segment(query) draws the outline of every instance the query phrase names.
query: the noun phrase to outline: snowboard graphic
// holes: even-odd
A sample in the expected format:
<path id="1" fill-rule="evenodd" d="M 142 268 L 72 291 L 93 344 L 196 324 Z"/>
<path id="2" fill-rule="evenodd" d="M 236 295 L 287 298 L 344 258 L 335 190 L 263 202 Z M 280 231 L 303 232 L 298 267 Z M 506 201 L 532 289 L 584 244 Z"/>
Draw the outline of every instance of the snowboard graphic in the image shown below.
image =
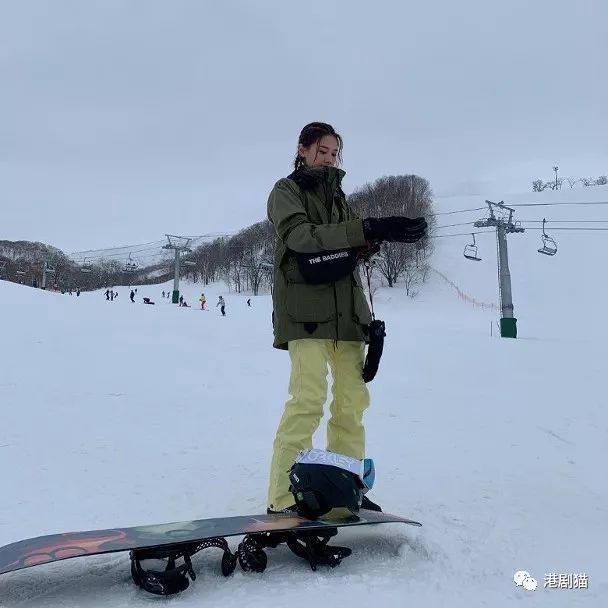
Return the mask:
<path id="1" fill-rule="evenodd" d="M 337 555 L 335 562 L 319 560 L 319 549 L 328 553 L 327 539 L 336 534 L 337 528 L 385 523 L 402 523 L 421 527 L 419 522 L 386 513 L 362 510 L 356 516 L 345 510 L 337 509 L 316 520 L 305 519 L 294 513 L 266 514 L 204 519 L 155 525 L 55 534 L 37 537 L 12 543 L 0 548 L 0 574 L 71 558 L 131 550 L 131 559 L 145 559 L 153 557 L 185 557 L 189 567 L 185 570 L 195 579 L 188 557 L 201 549 L 214 546 L 224 549 L 222 570 L 226 576 L 233 571 L 237 561 L 237 555 L 243 569 L 262 571 L 267 563 L 263 548 L 276 546 L 286 541 L 295 553 L 308 559 L 315 570 L 317 563 L 325 563 L 331 566 L 337 565 L 351 550 L 344 548 L 344 552 L 332 552 Z M 230 552 L 224 537 L 247 535 L 234 557 Z M 300 541 L 303 547 L 300 552 L 295 542 L 295 538 Z"/>

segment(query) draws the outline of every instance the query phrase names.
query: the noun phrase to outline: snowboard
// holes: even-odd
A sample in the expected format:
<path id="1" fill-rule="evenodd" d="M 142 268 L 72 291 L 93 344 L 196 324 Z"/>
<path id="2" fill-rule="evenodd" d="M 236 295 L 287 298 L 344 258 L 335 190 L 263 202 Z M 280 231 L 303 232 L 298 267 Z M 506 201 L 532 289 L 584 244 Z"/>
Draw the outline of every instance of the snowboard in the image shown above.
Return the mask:
<path id="1" fill-rule="evenodd" d="M 47 563 L 78 557 L 125 551 L 130 551 L 132 562 L 135 556 L 144 559 L 161 555 L 165 557 L 191 555 L 202 548 L 217 547 L 224 549 L 222 571 L 226 576 L 233 571 L 237 561 L 237 553 L 233 557 L 224 538 L 245 535 L 245 541 L 250 540 L 249 544 L 240 543 L 238 558 L 243 569 L 262 571 L 267 563 L 262 548 L 275 547 L 280 543 L 298 539 L 303 547 L 301 557 L 308 557 L 312 567 L 316 568 L 308 553 L 320 547 L 325 550 L 329 537 L 334 536 L 339 528 L 386 523 L 401 523 L 419 527 L 423 524 L 406 518 L 377 511 L 360 510 L 357 515 L 343 509 L 336 509 L 318 519 L 310 520 L 293 513 L 266 514 L 213 518 L 153 525 L 55 534 L 37 537 L 12 543 L 0 548 L 0 574 L 6 573 Z M 333 566 L 340 562 L 343 557 L 350 554 L 350 549 L 345 549 L 346 553 L 338 553 L 336 563 L 319 561 Z M 188 571 L 194 579 L 191 566 Z M 263 556 L 263 568 L 259 563 Z"/>

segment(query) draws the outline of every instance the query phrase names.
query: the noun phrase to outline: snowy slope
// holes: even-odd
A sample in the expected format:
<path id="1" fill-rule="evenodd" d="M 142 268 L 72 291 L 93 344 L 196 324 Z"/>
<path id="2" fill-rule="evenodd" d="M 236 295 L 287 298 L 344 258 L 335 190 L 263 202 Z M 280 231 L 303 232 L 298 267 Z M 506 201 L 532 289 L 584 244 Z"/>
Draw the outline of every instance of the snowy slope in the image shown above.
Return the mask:
<path id="1" fill-rule="evenodd" d="M 557 238 L 561 249 L 553 259 L 538 255 L 539 233 L 509 236 L 515 309 L 520 338 L 510 341 L 489 336 L 499 313 L 467 304 L 435 273 L 414 301 L 398 289 L 380 289 L 374 299 L 377 315 L 387 321 L 387 343 L 379 374 L 370 387 L 373 402 L 366 416 L 369 455 L 375 458 L 378 473 L 374 497 L 386 510 L 423 521 L 424 528 L 389 527 L 341 532 L 338 539 L 355 551 L 338 569 L 313 571 L 283 548 L 269 553 L 269 569 L 262 575 L 241 573 L 225 580 L 219 572 L 219 552 L 205 551 L 194 559 L 200 577 L 188 591 L 170 600 L 172 605 L 237 607 L 334 605 L 361 606 L 507 606 L 522 600 L 529 606 L 604 606 L 608 595 L 605 549 L 608 532 L 608 482 L 603 471 L 608 453 L 608 421 L 604 387 L 607 329 L 602 312 L 608 295 L 604 277 L 604 233 L 571 233 Z M 0 282 L 3 327 L 0 360 L 0 480 L 0 545 L 33 536 L 64 531 L 165 522 L 264 511 L 271 444 L 287 393 L 288 356 L 271 348 L 270 296 L 252 298 L 227 292 L 222 285 L 184 285 L 185 299 L 194 307 L 205 290 L 210 311 L 175 307 L 159 296 L 170 285 L 139 287 L 136 304 L 130 304 L 126 287 L 115 302 L 107 302 L 100 291 L 69 297 Z M 0 606 L 44 607 L 145 606 L 156 599 L 131 585 L 127 553 L 65 561 L 0 576 Z M 484 262 L 470 263 L 461 256 L 466 239 L 438 239 L 433 265 L 478 302 L 498 302 L 494 237 L 482 238 Z M 545 573 L 587 573 L 589 590 L 542 589 Z M 535 593 L 514 586 L 513 573 L 524 568 L 540 581 Z M 227 316 L 223 319 L 215 305 L 220 292 L 227 300 Z M 141 304 L 144 295 L 156 300 L 155 307 Z M 324 448 L 323 424 L 315 443 Z M 598 207 L 596 217 L 608 216 Z"/>

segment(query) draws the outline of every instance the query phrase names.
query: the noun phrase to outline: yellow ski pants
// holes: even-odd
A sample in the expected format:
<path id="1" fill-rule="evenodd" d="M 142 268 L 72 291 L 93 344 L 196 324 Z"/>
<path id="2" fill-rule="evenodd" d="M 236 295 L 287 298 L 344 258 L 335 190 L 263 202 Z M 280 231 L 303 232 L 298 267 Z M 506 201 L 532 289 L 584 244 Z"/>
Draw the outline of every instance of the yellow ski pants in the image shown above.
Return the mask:
<path id="1" fill-rule="evenodd" d="M 312 437 L 320 422 L 327 397 L 327 384 L 328 364 L 333 376 L 332 399 L 327 430 L 327 450 L 359 459 L 365 458 L 365 431 L 362 421 L 364 411 L 369 405 L 369 392 L 361 376 L 365 355 L 364 342 L 307 339 L 290 340 L 288 347 L 291 363 L 289 390 L 291 397 L 287 402 L 276 435 L 271 466 L 268 500 L 269 509 L 278 511 L 294 504 L 294 499 L 289 490 L 289 471 L 299 450 L 312 447 Z"/>

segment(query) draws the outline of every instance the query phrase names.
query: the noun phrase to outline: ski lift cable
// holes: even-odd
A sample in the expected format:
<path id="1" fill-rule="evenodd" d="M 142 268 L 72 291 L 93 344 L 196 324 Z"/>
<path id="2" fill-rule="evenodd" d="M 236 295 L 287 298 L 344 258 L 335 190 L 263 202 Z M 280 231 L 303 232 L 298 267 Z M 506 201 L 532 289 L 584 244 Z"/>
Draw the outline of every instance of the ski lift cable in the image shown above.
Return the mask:
<path id="1" fill-rule="evenodd" d="M 477 231 L 473 233 L 469 232 L 443 235 L 433 235 L 428 237 L 429 239 L 454 237 L 469 236 L 473 234 L 492 234 L 496 231 L 492 230 L 485 231 Z M 573 227 L 559 227 L 555 228 L 551 228 L 551 231 L 559 230 L 562 231 L 608 231 L 608 227 L 602 228 L 593 228 L 591 227 L 587 228 L 583 227 L 579 228 Z M 528 227 L 525 231 L 542 231 L 542 227 Z"/>
<path id="2" fill-rule="evenodd" d="M 93 261 L 105 260 L 113 258 L 119 258 L 126 259 L 125 253 L 120 253 L 118 254 L 111 254 L 92 256 L 86 256 L 86 258 L 71 258 L 71 260 L 77 263 L 85 259 Z M 162 252 L 159 251 L 160 248 L 156 248 L 152 250 L 139 250 L 132 252 L 138 254 L 142 253 L 146 251 L 154 251 L 158 253 L 152 254 L 148 254 L 148 256 L 153 255 L 158 255 Z M 147 257 L 145 256 L 139 256 L 142 257 Z"/>
<path id="3" fill-rule="evenodd" d="M 550 230 L 553 231 L 559 230 L 560 231 L 608 231 L 608 227 L 600 227 L 596 228 L 592 227 L 551 227 Z M 527 227 L 525 231 L 532 230 L 538 230 L 542 231 L 542 227 Z"/>
<path id="4" fill-rule="evenodd" d="M 158 245 L 151 247 L 146 247 L 142 249 L 132 249 L 138 245 L 131 245 L 102 249 L 77 252 L 69 254 L 75 262 L 79 262 L 81 258 L 73 258 L 78 254 L 91 260 L 100 260 L 115 257 L 123 257 L 127 254 L 134 253 L 141 253 L 149 251 L 153 251 L 159 253 L 158 251 L 165 243 L 164 239 L 163 241 L 155 241 L 141 244 L 141 246 L 148 245 Z M 223 233 L 221 234 L 215 234 L 201 235 L 194 237 L 183 237 L 192 239 L 203 238 L 218 238 L 231 236 Z M 139 256 L 142 257 L 151 257 L 157 254 L 150 254 L 147 256 Z M 97 254 L 84 256 L 85 253 Z M 121 251 L 116 251 L 120 249 Z"/>
<path id="5" fill-rule="evenodd" d="M 121 246 L 102 249 L 72 252 L 68 255 L 77 263 L 83 263 L 85 259 L 89 262 L 116 257 L 123 257 L 127 252 L 141 254 L 148 252 L 155 252 L 138 256 L 144 258 L 157 256 L 165 240 L 158 240 L 140 244 Z M 514 207 L 559 206 L 587 206 L 608 205 L 608 200 L 598 202 L 526 203 L 510 205 Z M 571 223 L 576 224 L 606 224 L 608 220 L 546 220 L 547 224 Z M 592 231 L 607 231 L 608 228 L 600 227 L 596 228 L 590 227 L 552 227 L 551 230 Z M 474 208 L 429 214 L 432 217 L 479 211 L 485 210 L 485 207 Z M 445 238 L 465 236 L 476 234 L 492 233 L 495 231 L 479 231 L 472 233 L 461 233 L 445 235 L 433 235 L 428 238 Z M 198 239 L 205 238 L 219 238 L 233 236 L 229 233 L 213 233 L 209 234 L 191 236 L 186 238 Z M 437 230 L 474 224 L 474 221 L 436 227 Z M 542 220 L 520 220 L 523 224 L 542 223 Z M 541 228 L 529 227 L 526 230 L 542 230 Z M 72 257 L 82 255 L 80 259 Z M 132 249 L 136 247 L 144 247 L 141 249 Z M 83 255 L 87 253 L 97 255 Z"/>
<path id="6" fill-rule="evenodd" d="M 69 256 L 75 256 L 87 254 L 103 253 L 107 251 L 114 251 L 118 249 L 129 249 L 151 245 L 161 245 L 165 243 L 165 240 L 158 240 L 150 242 L 91 250 L 81 250 L 68 253 Z M 572 206 L 608 205 L 608 201 L 601 201 L 599 202 L 569 202 L 547 203 L 523 203 L 509 205 L 513 207 L 561 206 L 566 205 Z M 429 214 L 429 217 L 433 217 L 479 211 L 485 211 L 487 207 L 480 207 Z M 238 230 L 232 233 L 221 232 L 198 235 L 188 236 L 184 238 L 198 239 L 203 238 L 214 238 L 229 237 L 238 234 Z M 528 222 L 533 220 L 524 220 Z M 541 220 L 535 220 L 541 223 Z"/>
<path id="7" fill-rule="evenodd" d="M 546 220 L 545 224 L 554 223 L 608 223 L 608 220 Z M 522 223 L 538 223 L 542 224 L 544 220 L 522 220 Z"/>
<path id="8" fill-rule="evenodd" d="M 154 251 L 160 253 L 162 248 L 160 246 L 154 247 L 137 250 L 133 250 L 129 252 L 121 252 L 104 254 L 100 254 L 92 256 L 83 256 L 87 259 L 94 260 L 105 259 L 113 257 L 124 257 L 128 253 L 140 253 L 148 251 Z M 78 261 L 78 258 L 73 261 Z M 111 249 L 107 251 L 112 251 Z"/>
<path id="9" fill-rule="evenodd" d="M 480 207 L 476 208 L 473 208 L 469 209 L 459 210 L 429 214 L 430 217 L 435 217 L 444 215 L 448 215 L 471 212 L 487 210 L 487 207 Z"/>
<path id="10" fill-rule="evenodd" d="M 184 236 L 183 238 L 197 239 L 208 238 L 220 238 L 233 236 L 239 233 L 237 232 L 229 233 L 221 232 L 190 236 Z"/>
<path id="11" fill-rule="evenodd" d="M 529 207 L 552 206 L 589 206 L 604 205 L 608 205 L 608 201 L 603 202 L 568 202 L 546 203 L 525 203 L 515 204 L 509 205 L 512 207 Z"/>
<path id="12" fill-rule="evenodd" d="M 471 222 L 467 222 L 454 224 L 449 225 L 441 226 L 436 227 L 435 229 L 442 229 L 446 228 L 464 226 L 468 225 L 472 225 L 476 222 L 472 221 Z"/>
<path id="13" fill-rule="evenodd" d="M 130 245 L 111 247 L 101 248 L 103 249 L 85 250 L 77 251 L 66 254 L 72 256 L 100 253 L 108 251 L 114 251 L 118 249 L 129 249 L 151 245 L 159 244 L 163 244 L 166 240 L 157 240 L 155 241 Z"/>
<path id="14" fill-rule="evenodd" d="M 479 231 L 462 233 L 443 235 L 433 235 L 428 237 L 429 239 L 442 238 L 456 237 L 465 236 L 470 236 L 474 234 L 494 234 L 495 230 L 488 230 L 484 231 Z"/>

